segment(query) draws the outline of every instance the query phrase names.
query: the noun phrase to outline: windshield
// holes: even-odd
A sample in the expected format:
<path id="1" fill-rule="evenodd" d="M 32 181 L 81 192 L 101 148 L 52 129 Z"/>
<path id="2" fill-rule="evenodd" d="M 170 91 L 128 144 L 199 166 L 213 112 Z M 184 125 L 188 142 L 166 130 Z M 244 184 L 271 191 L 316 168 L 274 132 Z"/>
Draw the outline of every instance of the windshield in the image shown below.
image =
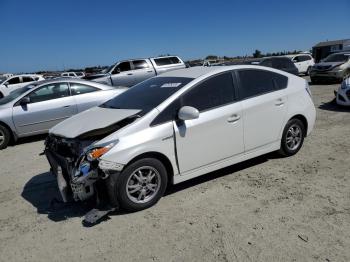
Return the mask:
<path id="1" fill-rule="evenodd" d="M 3 97 L 5 98 L 0 99 L 0 105 L 3 105 L 8 103 L 14 100 L 29 90 L 35 86 L 33 85 L 27 85 L 27 86 L 17 89 L 13 91 L 7 96 Z"/>
<path id="2" fill-rule="evenodd" d="M 114 69 L 115 64 L 111 65 L 111 66 L 107 68 L 102 70 L 101 73 L 107 73 L 111 71 L 112 71 L 113 67 Z"/>
<path id="3" fill-rule="evenodd" d="M 187 84 L 193 80 L 193 78 L 175 77 L 156 77 L 147 80 L 138 84 L 126 91 L 101 105 L 101 107 L 107 108 L 124 109 L 137 109 L 142 110 L 142 114 L 145 114 L 157 106 L 177 91 Z"/>
<path id="4" fill-rule="evenodd" d="M 330 55 L 322 61 L 327 62 L 346 62 L 349 58 L 350 54 L 332 54 Z"/>
<path id="5" fill-rule="evenodd" d="M 1 83 L 2 85 L 3 81 L 4 83 L 7 78 L 3 76 L 0 76 L 0 85 Z"/>

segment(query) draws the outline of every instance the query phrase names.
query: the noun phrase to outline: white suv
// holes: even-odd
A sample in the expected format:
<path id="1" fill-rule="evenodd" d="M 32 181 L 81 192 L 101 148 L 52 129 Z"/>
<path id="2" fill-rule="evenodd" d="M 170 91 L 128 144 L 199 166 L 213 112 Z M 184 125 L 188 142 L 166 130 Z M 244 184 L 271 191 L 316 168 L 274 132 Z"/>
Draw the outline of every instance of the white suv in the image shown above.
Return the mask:
<path id="1" fill-rule="evenodd" d="M 8 78 L 0 77 L 0 98 L 1 98 L 8 95 L 13 91 L 24 86 L 36 81 L 44 80 L 43 76 L 39 75 L 26 74 L 24 75 L 15 75 Z"/>
<path id="2" fill-rule="evenodd" d="M 157 202 L 165 191 L 168 182 L 175 184 L 242 161 L 275 151 L 287 156 L 295 155 L 302 146 L 304 139 L 313 130 L 316 114 L 307 81 L 301 78 L 279 70 L 257 66 L 242 65 L 218 67 L 197 67 L 172 71 L 142 82 L 99 106 L 74 116 L 53 127 L 46 142 L 45 152 L 54 173 L 57 177 L 59 188 L 64 200 L 72 199 L 80 201 L 99 195 L 95 198 L 114 206 L 119 205 L 126 209 L 135 211 L 149 207 Z"/>
<path id="3" fill-rule="evenodd" d="M 313 57 L 309 54 L 297 54 L 295 55 L 290 55 L 286 56 L 289 57 L 295 65 L 297 68 L 300 74 L 310 75 L 309 74 L 312 67 L 315 63 Z"/>

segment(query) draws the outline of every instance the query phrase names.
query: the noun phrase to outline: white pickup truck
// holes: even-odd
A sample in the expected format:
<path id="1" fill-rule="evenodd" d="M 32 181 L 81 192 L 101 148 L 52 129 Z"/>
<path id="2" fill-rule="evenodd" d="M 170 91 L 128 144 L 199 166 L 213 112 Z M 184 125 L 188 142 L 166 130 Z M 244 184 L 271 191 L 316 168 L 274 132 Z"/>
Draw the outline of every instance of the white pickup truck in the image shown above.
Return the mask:
<path id="1" fill-rule="evenodd" d="M 118 62 L 107 69 L 106 69 L 104 73 L 86 76 L 83 78 L 85 79 L 113 86 L 119 86 L 130 87 L 147 79 L 165 72 L 178 69 L 185 68 L 186 66 L 184 62 L 180 58 L 176 56 L 167 56 L 165 57 L 157 57 L 145 59 L 136 59 L 126 60 Z"/>

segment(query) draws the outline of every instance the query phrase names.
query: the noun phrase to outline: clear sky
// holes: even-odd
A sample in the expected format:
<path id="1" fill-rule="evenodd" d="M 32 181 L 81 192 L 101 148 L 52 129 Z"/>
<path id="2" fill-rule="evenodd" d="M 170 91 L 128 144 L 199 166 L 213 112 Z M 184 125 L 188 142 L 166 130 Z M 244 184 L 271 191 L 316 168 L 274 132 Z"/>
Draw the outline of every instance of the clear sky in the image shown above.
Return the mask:
<path id="1" fill-rule="evenodd" d="M 264 52 L 290 50 L 308 50 L 319 41 L 350 38 L 350 0 L 244 0 L 238 1 L 202 0 L 198 1 L 182 0 L 125 1 L 109 0 L 92 1 L 66 0 L 0 0 L 0 72 L 27 72 L 41 70 L 59 70 L 96 65 L 109 65 L 120 59 L 155 56 L 162 54 L 176 54 L 185 59 L 200 58 L 210 54 L 231 56 L 252 54 L 256 48 Z"/>

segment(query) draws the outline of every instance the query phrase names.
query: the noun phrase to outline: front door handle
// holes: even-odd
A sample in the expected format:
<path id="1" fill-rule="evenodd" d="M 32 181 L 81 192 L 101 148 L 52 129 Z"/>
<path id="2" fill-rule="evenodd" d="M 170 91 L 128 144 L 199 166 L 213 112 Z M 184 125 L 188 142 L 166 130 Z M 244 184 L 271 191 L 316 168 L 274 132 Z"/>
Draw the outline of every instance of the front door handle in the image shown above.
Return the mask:
<path id="1" fill-rule="evenodd" d="M 275 105 L 278 106 L 282 106 L 284 103 L 283 99 L 281 98 L 280 98 L 276 100 Z"/>
<path id="2" fill-rule="evenodd" d="M 127 75 L 134 75 L 132 73 L 128 73 Z"/>
<path id="3" fill-rule="evenodd" d="M 63 106 L 63 108 L 67 108 L 71 106 L 72 105 L 65 105 L 67 106 Z"/>
<path id="4" fill-rule="evenodd" d="M 230 116 L 227 120 L 227 122 L 232 123 L 233 123 L 237 122 L 240 118 L 240 116 L 236 114 L 234 114 Z"/>

